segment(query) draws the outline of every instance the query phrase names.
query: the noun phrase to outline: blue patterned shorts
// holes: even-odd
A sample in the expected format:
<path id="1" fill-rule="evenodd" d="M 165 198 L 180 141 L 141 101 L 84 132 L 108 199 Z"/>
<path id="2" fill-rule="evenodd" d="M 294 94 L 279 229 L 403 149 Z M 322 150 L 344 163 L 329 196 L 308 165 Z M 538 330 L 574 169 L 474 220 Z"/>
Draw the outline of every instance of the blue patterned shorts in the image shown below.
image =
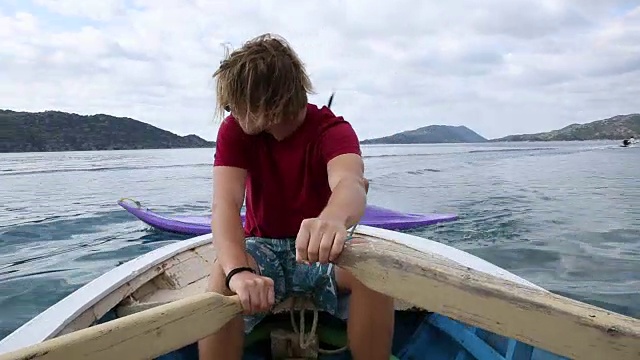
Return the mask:
<path id="1" fill-rule="evenodd" d="M 260 275 L 271 278 L 274 282 L 275 300 L 276 305 L 294 294 L 306 295 L 312 299 L 319 311 L 325 311 L 333 315 L 337 315 L 338 309 L 337 287 L 335 277 L 335 268 L 333 264 L 323 264 L 317 263 L 309 265 L 297 263 L 295 257 L 295 238 L 277 239 L 250 237 L 246 239 L 246 250 L 255 260 L 258 265 Z M 255 314 L 244 317 L 245 333 L 249 333 L 267 314 Z"/>

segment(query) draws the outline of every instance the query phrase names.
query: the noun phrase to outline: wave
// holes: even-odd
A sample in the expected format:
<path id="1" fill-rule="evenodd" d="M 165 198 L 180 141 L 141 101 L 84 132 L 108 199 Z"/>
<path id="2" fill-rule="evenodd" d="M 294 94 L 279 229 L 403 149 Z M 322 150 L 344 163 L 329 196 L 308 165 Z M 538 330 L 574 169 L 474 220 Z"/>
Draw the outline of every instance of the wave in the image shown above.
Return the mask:
<path id="1" fill-rule="evenodd" d="M 538 151 L 550 151 L 557 150 L 560 148 L 538 147 L 536 148 L 518 148 L 500 149 L 478 150 L 471 150 L 467 152 L 470 153 L 478 153 L 505 152 L 517 152 Z"/>
<path id="2" fill-rule="evenodd" d="M 146 169 L 179 168 L 185 168 L 208 167 L 213 166 L 211 161 L 202 163 L 159 165 L 120 166 L 85 167 L 75 168 L 25 170 L 15 169 L 0 169 L 0 176 L 31 175 L 61 173 L 84 172 L 119 171 Z M 408 157 L 426 157 L 457 154 L 471 154 L 494 153 L 516 153 L 536 151 L 557 151 L 562 149 L 555 147 L 530 147 L 528 148 L 512 148 L 490 149 L 481 149 L 426 153 L 422 152 L 390 154 L 367 154 L 365 153 L 361 156 L 366 159 Z M 589 151 L 612 148 L 610 146 L 603 146 L 603 147 L 584 149 L 572 149 L 568 152 L 574 152 Z"/>
<path id="3" fill-rule="evenodd" d="M 534 147 L 532 148 L 513 148 L 491 149 L 481 149 L 462 151 L 437 152 L 427 153 L 410 153 L 388 154 L 363 154 L 363 158 L 375 158 L 398 157 L 411 157 L 434 156 L 444 155 L 459 154 L 493 153 L 514 152 L 546 151 L 556 151 L 560 148 L 540 147 Z"/>
<path id="4" fill-rule="evenodd" d="M 30 175 L 39 174 L 65 173 L 78 172 L 90 172 L 113 171 L 149 169 L 172 168 L 182 168 L 197 167 L 212 166 L 212 163 L 196 163 L 192 164 L 183 164 L 161 165 L 152 165 L 130 166 L 106 166 L 102 167 L 80 168 L 53 169 L 31 170 L 24 170 L 2 169 L 0 171 L 0 176 Z"/>
<path id="5" fill-rule="evenodd" d="M 31 255 L 26 257 L 16 258 L 0 264 L 0 280 L 4 281 L 10 280 L 15 276 L 8 276 L 18 271 L 16 267 L 33 262 L 58 256 L 69 253 L 75 252 L 79 250 L 98 246 L 117 239 L 124 234 L 117 234 L 93 238 L 85 241 L 60 248 L 48 251 L 35 255 Z M 123 235 L 132 234 L 139 231 L 129 231 Z"/>

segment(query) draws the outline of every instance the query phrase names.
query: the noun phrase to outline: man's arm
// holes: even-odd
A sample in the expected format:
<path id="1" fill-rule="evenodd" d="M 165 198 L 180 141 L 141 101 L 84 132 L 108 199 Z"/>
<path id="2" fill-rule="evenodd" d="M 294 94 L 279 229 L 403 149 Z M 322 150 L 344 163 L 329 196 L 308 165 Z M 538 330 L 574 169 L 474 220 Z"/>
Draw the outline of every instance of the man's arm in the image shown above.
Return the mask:
<path id="1" fill-rule="evenodd" d="M 363 161 L 360 155 L 352 153 L 338 155 L 327 163 L 328 179 L 332 193 L 327 205 L 318 218 L 337 221 L 343 223 L 348 228 L 358 223 L 364 214 L 366 203 L 366 198 L 368 187 L 368 182 L 364 177 L 364 166 Z"/>
<path id="2" fill-rule="evenodd" d="M 240 212 L 244 201 L 247 170 L 239 168 L 226 166 L 214 166 L 213 183 L 214 183 L 212 207 L 212 216 L 211 225 L 214 243 L 217 253 L 217 258 L 226 274 L 234 268 L 250 266 L 245 248 L 244 232 Z"/>

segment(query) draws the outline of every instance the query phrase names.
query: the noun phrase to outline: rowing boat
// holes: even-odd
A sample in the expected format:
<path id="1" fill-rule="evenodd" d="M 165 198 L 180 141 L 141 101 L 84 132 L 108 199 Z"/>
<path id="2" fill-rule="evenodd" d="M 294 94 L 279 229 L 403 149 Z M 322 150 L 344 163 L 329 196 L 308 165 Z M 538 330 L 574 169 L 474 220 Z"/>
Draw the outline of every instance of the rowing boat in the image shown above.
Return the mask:
<path id="1" fill-rule="evenodd" d="M 356 229 L 354 241 L 347 246 L 336 262 L 369 287 L 396 298 L 396 319 L 393 346 L 393 359 L 477 360 L 640 359 L 640 320 L 628 317 L 559 296 L 473 255 L 437 242 L 403 233 L 360 225 Z M 236 297 L 227 297 L 205 291 L 210 266 L 215 257 L 211 236 L 207 234 L 167 245 L 124 263 L 83 286 L 26 323 L 0 342 L 0 360 L 35 359 L 141 359 L 184 360 L 197 359 L 196 340 L 214 332 L 242 310 Z M 349 359 L 344 320 L 348 317 L 347 295 L 340 295 L 341 315 L 334 317 L 314 310 L 314 305 L 303 298 L 291 298 L 277 305 L 269 316 L 246 338 L 244 359 L 293 358 Z"/>

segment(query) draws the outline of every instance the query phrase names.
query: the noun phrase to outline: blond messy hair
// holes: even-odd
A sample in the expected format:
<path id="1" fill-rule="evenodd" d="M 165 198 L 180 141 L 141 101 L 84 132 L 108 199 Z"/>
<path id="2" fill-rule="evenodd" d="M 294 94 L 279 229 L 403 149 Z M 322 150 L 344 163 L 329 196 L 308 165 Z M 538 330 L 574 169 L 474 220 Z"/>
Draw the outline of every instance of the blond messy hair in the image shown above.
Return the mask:
<path id="1" fill-rule="evenodd" d="M 216 112 L 217 118 L 223 118 L 225 111 L 230 111 L 236 116 L 240 116 L 264 123 L 255 125 L 262 127 L 270 126 L 296 117 L 307 104 L 307 94 L 313 92 L 311 81 L 301 60 L 285 39 L 277 35 L 267 33 L 256 37 L 248 41 L 240 48 L 229 54 L 227 49 L 224 59 L 212 77 L 216 79 L 217 99 Z"/>

